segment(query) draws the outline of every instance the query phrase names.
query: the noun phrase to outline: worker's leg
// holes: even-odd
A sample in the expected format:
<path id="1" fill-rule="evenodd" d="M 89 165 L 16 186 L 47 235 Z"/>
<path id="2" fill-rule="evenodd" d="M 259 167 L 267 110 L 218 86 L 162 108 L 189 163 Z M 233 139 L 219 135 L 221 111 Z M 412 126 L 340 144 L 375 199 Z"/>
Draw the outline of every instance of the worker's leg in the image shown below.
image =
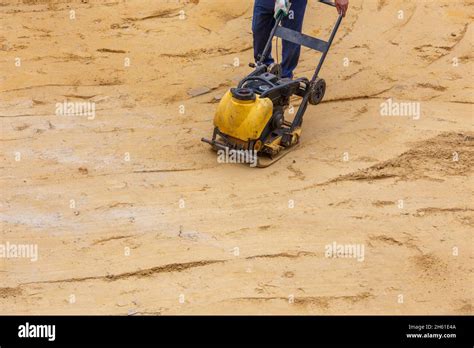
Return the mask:
<path id="1" fill-rule="evenodd" d="M 255 61 L 259 60 L 259 55 L 263 53 L 266 44 L 270 35 L 272 29 L 275 24 L 274 13 L 275 0 L 255 0 L 254 9 L 253 19 L 252 24 L 253 38 L 254 54 Z M 271 49 L 270 52 L 266 59 L 263 63 L 270 66 L 274 61 L 271 55 Z"/>
<path id="2" fill-rule="evenodd" d="M 287 41 L 283 41 L 282 66 L 283 73 L 282 76 L 283 77 L 293 78 L 293 72 L 297 65 L 299 60 L 301 48 L 299 45 Z M 307 1 L 308 0 L 293 0 L 290 10 L 290 15 L 286 17 L 282 20 L 282 25 L 287 28 L 300 32 L 302 31 L 303 23 Z"/>

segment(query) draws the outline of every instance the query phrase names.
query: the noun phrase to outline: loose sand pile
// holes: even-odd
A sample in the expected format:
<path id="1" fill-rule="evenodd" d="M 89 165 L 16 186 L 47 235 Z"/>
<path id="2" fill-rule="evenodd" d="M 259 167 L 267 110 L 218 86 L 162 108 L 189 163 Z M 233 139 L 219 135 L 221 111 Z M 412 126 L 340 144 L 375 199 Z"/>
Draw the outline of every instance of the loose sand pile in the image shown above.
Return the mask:
<path id="1" fill-rule="evenodd" d="M 353 0 L 321 74 L 329 84 L 325 102 L 306 111 L 301 147 L 269 169 L 259 170 L 239 165 L 223 165 L 199 138 L 210 135 L 217 98 L 250 71 L 252 0 L 126 1 L 18 1 L 8 0 L 1 3 L 0 65 L 1 167 L 0 243 L 38 244 L 39 259 L 0 258 L 0 312 L 4 314 L 213 314 L 217 313 L 346 314 L 472 314 L 473 157 L 472 90 L 474 1 Z M 326 39 L 336 18 L 334 9 L 310 1 L 304 31 Z M 420 103 L 421 117 L 381 116 L 380 107 L 389 97 L 394 102 Z M 57 102 L 95 102 L 95 117 L 55 115 Z M 364 259 L 324 257 L 328 244 L 364 246 Z M 310 76 L 319 55 L 304 48 L 297 76 Z"/>

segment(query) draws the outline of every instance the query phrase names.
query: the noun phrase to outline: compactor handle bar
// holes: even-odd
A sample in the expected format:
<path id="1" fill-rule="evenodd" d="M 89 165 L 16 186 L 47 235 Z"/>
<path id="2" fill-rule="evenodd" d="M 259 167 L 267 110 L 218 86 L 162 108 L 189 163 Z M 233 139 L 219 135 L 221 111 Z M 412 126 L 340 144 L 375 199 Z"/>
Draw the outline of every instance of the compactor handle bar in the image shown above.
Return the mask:
<path id="1" fill-rule="evenodd" d="M 310 82 L 314 82 L 317 78 L 331 46 L 334 38 L 338 30 L 343 18 L 342 14 L 339 14 L 338 18 L 329 38 L 328 41 L 324 41 L 281 26 L 280 23 L 284 17 L 284 13 L 280 13 L 272 30 L 269 38 L 257 64 L 261 66 L 270 52 L 271 44 L 274 36 L 280 37 L 281 39 L 316 50 L 322 53 L 320 60 L 313 76 Z M 337 7 L 334 2 L 326 0 L 318 0 L 322 3 L 333 7 Z"/>

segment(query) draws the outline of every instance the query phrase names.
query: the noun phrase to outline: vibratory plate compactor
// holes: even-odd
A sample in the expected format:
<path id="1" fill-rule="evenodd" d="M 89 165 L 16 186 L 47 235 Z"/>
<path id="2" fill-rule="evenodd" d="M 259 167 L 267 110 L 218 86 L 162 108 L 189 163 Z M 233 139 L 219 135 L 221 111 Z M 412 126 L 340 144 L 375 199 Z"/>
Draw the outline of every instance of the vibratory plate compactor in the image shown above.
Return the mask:
<path id="1" fill-rule="evenodd" d="M 276 20 L 265 48 L 256 64 L 250 64 L 255 70 L 242 80 L 236 88 L 232 88 L 222 97 L 214 118 L 214 132 L 211 140 L 203 138 L 202 141 L 210 144 L 215 151 L 223 151 L 227 154 L 238 153 L 245 153 L 246 163 L 254 163 L 261 168 L 267 167 L 279 160 L 298 145 L 301 132 L 303 117 L 308 104 L 316 105 L 321 102 L 325 94 L 326 82 L 318 76 L 342 20 L 342 15 L 339 16 L 327 42 L 284 27 L 280 25 L 283 17 L 282 13 Z M 275 36 L 287 41 L 307 47 L 323 53 L 311 81 L 306 78 L 287 79 L 281 77 L 281 68 L 278 64 L 269 66 L 263 63 L 270 52 L 272 40 Z M 292 121 L 285 120 L 284 113 L 288 109 L 292 95 L 302 98 L 300 105 Z M 334 3 L 326 1 L 319 2 L 335 7 Z M 251 155 L 255 157 L 248 160 Z"/>

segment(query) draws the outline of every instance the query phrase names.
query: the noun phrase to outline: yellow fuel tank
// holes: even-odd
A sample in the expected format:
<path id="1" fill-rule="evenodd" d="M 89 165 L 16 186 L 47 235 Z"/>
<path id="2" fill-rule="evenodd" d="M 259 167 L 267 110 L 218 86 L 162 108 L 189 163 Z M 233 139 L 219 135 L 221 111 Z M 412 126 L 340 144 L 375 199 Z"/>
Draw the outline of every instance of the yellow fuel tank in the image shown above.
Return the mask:
<path id="1" fill-rule="evenodd" d="M 257 94 L 254 100 L 241 100 L 234 98 L 231 91 L 228 91 L 221 100 L 217 109 L 214 120 L 214 126 L 218 128 L 221 132 L 232 137 L 243 141 L 254 140 L 258 139 L 272 116 L 273 110 L 273 102 L 268 98 L 260 98 Z"/>

